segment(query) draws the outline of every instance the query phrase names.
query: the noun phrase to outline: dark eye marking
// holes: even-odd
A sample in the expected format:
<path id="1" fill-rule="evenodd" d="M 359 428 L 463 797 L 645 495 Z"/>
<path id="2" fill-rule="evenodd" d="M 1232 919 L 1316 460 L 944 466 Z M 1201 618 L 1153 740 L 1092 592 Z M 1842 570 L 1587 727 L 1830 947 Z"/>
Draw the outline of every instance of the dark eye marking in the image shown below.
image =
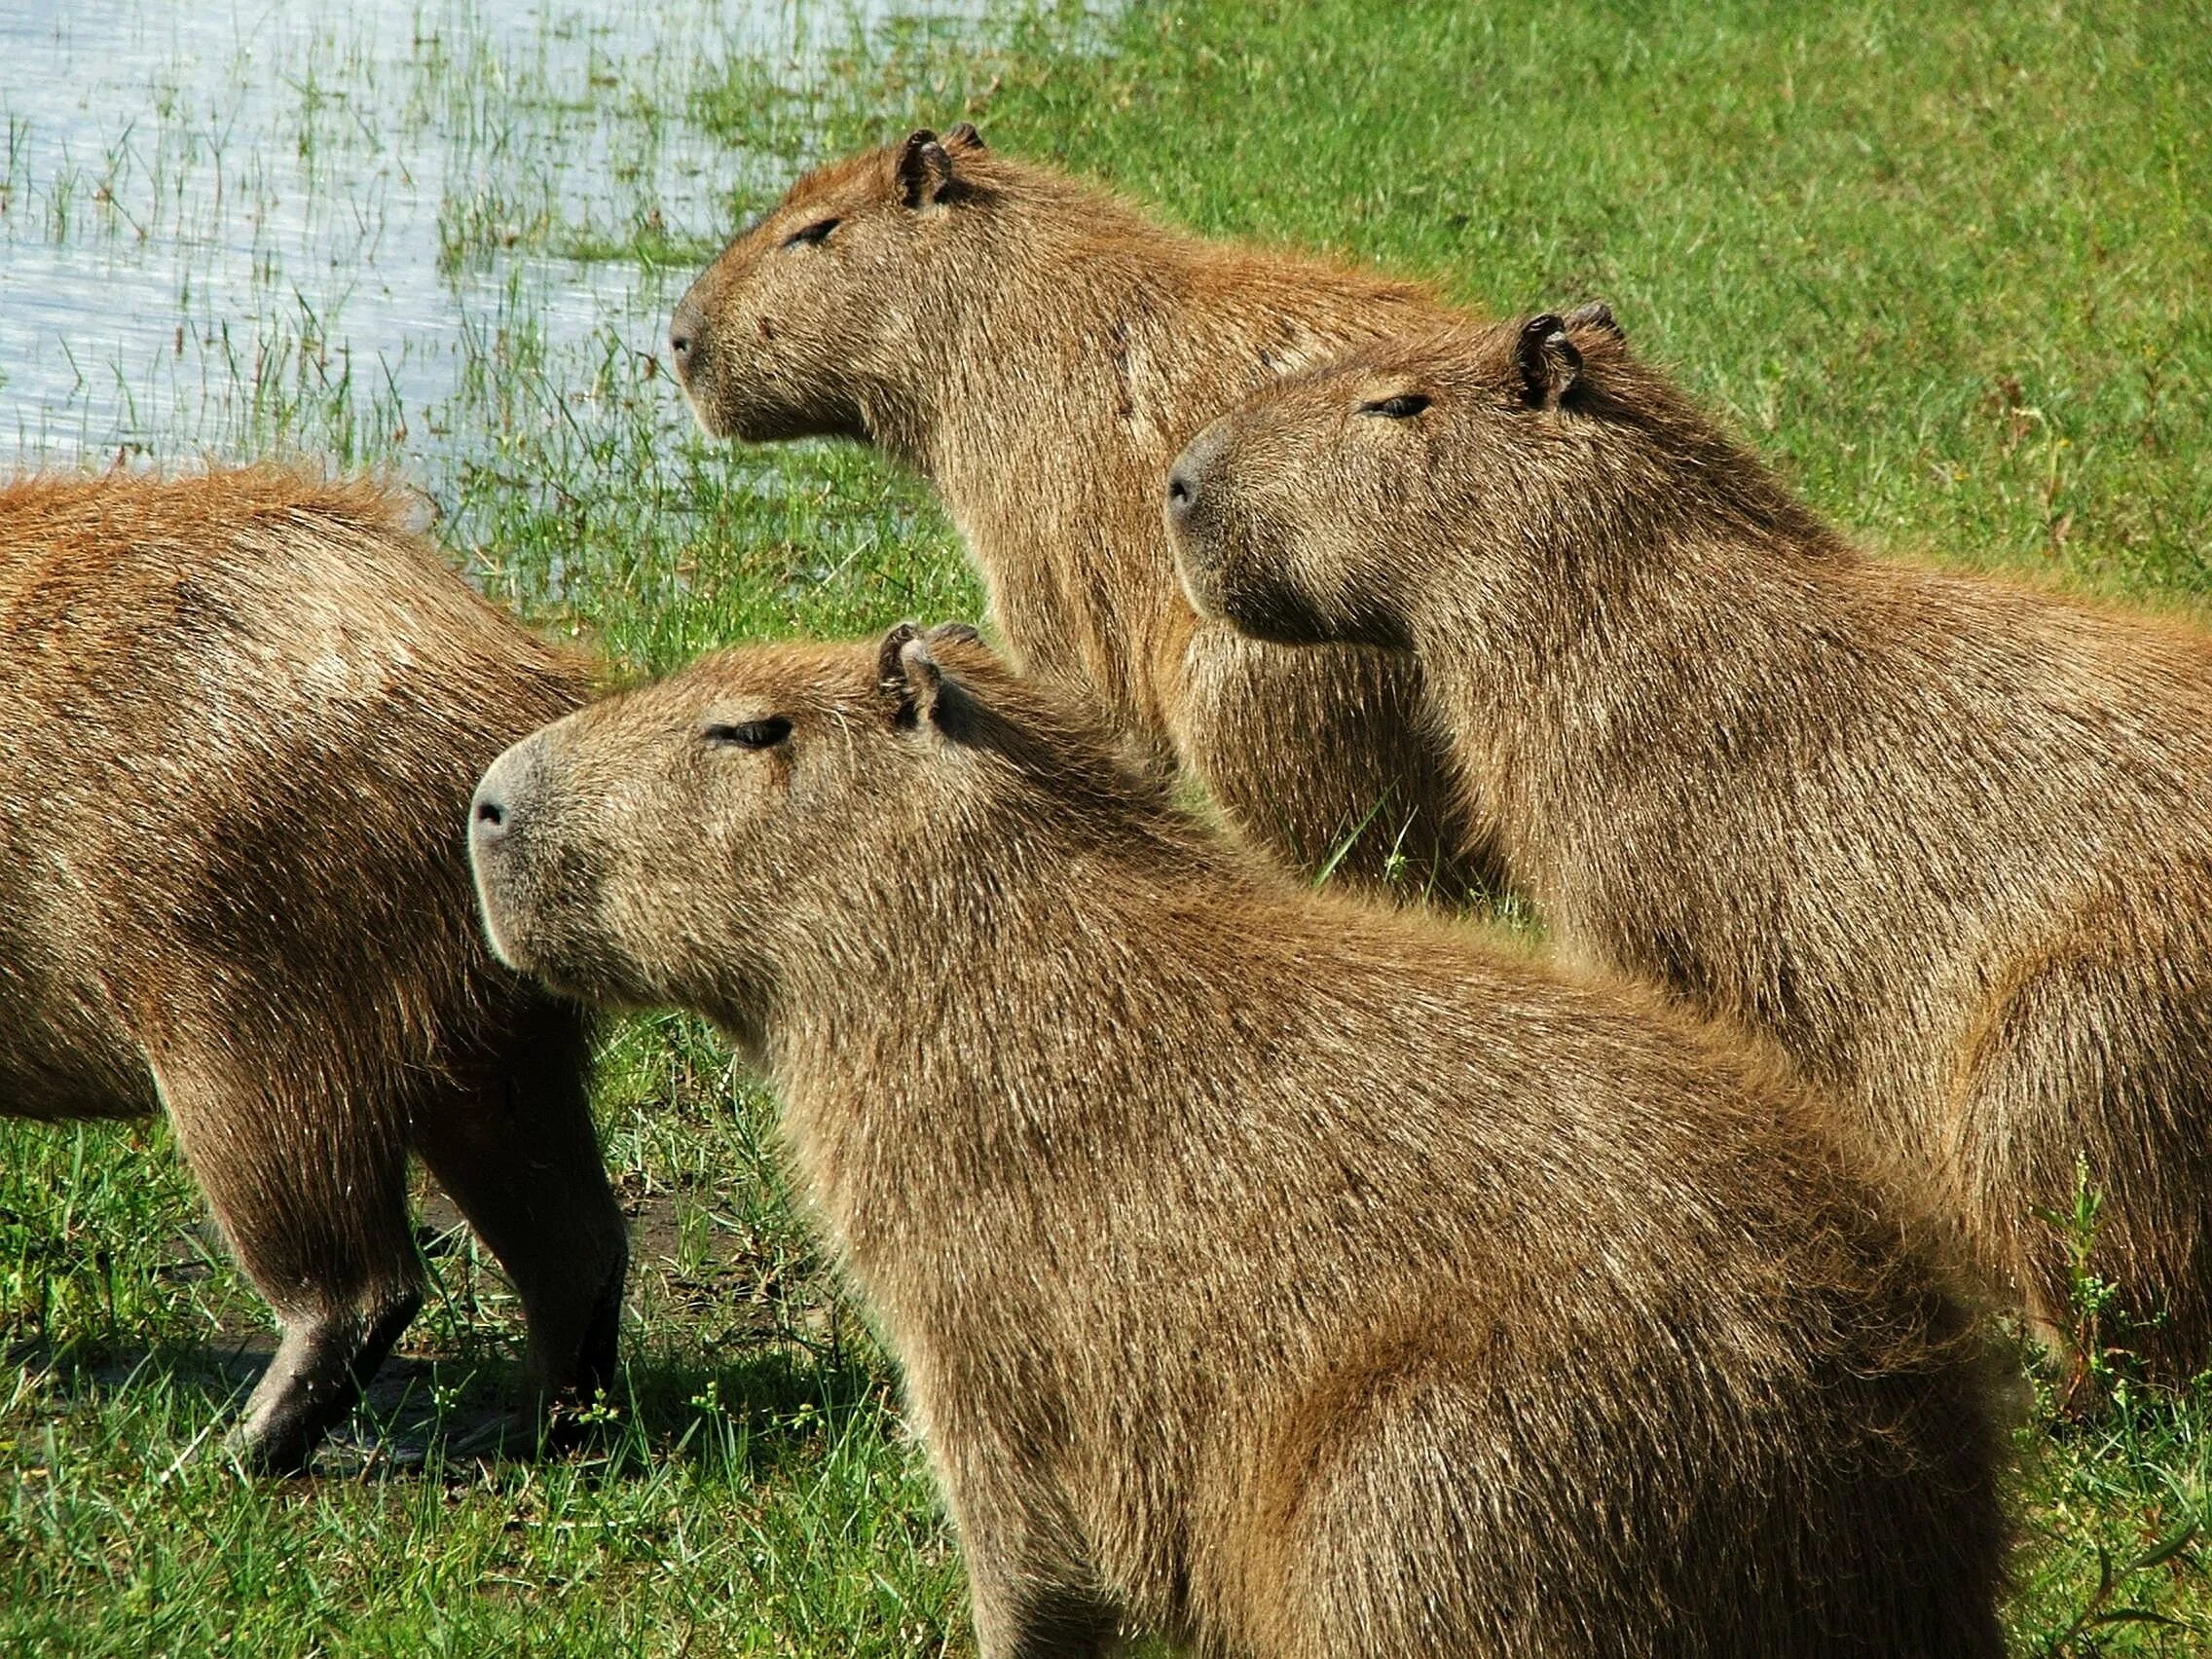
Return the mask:
<path id="1" fill-rule="evenodd" d="M 1405 419 L 1418 416 L 1431 406 L 1432 399 L 1425 394 L 1408 393 L 1363 403 L 1358 408 L 1359 415 L 1394 419 Z"/>
<path id="2" fill-rule="evenodd" d="M 793 728 L 789 718 L 771 717 L 762 719 L 734 723 L 708 724 L 701 735 L 709 744 L 754 750 L 765 750 L 779 745 L 789 737 Z"/>
<path id="3" fill-rule="evenodd" d="M 802 245 L 815 245 L 824 241 L 840 224 L 838 217 L 829 217 L 813 223 L 788 236 L 782 245 L 788 247 Z"/>

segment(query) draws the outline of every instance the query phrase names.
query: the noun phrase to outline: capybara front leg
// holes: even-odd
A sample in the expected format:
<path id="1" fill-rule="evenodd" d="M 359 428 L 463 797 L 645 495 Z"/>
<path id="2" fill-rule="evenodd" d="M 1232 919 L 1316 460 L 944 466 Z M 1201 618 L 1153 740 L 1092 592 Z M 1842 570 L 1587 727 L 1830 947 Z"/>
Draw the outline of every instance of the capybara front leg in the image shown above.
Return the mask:
<path id="1" fill-rule="evenodd" d="M 426 1165 L 502 1267 L 522 1301 L 529 1333 L 527 1376 L 540 1407 L 589 1400 L 613 1385 L 621 1301 L 627 1263 L 626 1225 L 608 1180 L 586 1096 L 583 1033 L 573 1012 L 548 1003 L 538 1018 L 518 1020 L 512 1042 L 481 1065 L 472 1086 L 422 1105 L 416 1115 L 416 1145 Z"/>
<path id="2" fill-rule="evenodd" d="M 966 1478 L 948 1468 L 945 1473 L 968 1576 L 979 1659 L 1100 1659 L 1120 1651 L 1118 1609 L 1088 1579 L 1070 1527 L 1045 1520 L 1033 1513 L 1031 1495 L 1006 1491 L 999 1483 Z M 1005 1453 L 988 1461 L 1007 1461 Z"/>
<path id="3" fill-rule="evenodd" d="M 1084 1591 L 1070 1587 L 1025 1580 L 1019 1570 L 1004 1561 L 978 1562 L 972 1552 L 969 1557 L 972 1601 L 979 1659 L 1100 1659 L 1119 1651 L 1117 1622 L 1110 1610 Z"/>

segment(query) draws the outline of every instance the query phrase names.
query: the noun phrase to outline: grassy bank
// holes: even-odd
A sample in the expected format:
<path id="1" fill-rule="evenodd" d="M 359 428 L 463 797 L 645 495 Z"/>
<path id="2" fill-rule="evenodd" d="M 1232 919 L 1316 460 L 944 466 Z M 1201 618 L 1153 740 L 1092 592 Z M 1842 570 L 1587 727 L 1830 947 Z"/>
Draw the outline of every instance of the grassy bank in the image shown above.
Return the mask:
<path id="1" fill-rule="evenodd" d="M 309 98 L 260 144 L 341 143 L 350 118 L 449 123 L 477 182 L 443 205 L 434 258 L 454 285 L 537 269 L 612 273 L 637 301 L 578 337 L 517 275 L 426 394 L 338 377 L 293 335 L 273 336 L 212 424 L 155 423 L 137 441 L 157 461 L 291 448 L 397 467 L 429 491 L 444 537 L 496 591 L 642 671 L 726 640 L 862 630 L 905 615 L 974 614 L 978 598 L 942 518 L 915 483 L 852 450 L 728 451 L 692 436 L 658 359 L 657 322 L 697 261 L 810 157 L 965 115 L 997 146 L 1059 157 L 1206 231 L 1324 247 L 1423 276 L 1485 310 L 1537 309 L 1599 297 L 1830 515 L 1884 547 L 2186 607 L 2212 588 L 2212 17 L 2200 6 L 1486 6 L 1208 0 L 1094 20 L 1058 9 L 973 27 L 925 21 L 840 38 L 797 65 L 710 34 L 646 62 L 584 55 L 573 74 L 518 73 L 488 40 L 419 42 L 414 77 Z M 161 1128 L 0 1129 L 0 1651 L 904 1653 L 969 1650 L 957 1567 L 878 1357 L 832 1293 L 777 1186 L 765 1102 L 686 1020 L 634 1021 L 612 1035 L 600 1108 L 638 1232 L 638 1284 L 624 1389 L 587 1458 L 243 1488 L 216 1461 L 168 1472 L 267 1344 L 261 1308 L 197 1234 L 197 1205 Z M 2206 1398 L 2120 1406 L 2083 1425 L 2042 1408 L 2026 1433 L 2016 1635 L 2020 1653 L 2194 1653 L 2212 1641 L 2212 1595 L 2190 1528 L 2207 1513 Z M 432 1208 L 425 1237 L 437 1288 L 377 1405 L 381 1424 L 410 1444 L 495 1399 L 510 1375 L 516 1325 L 498 1282 Z M 102 235 L 94 179 L 73 190 L 71 240 L 93 270 Z M 569 152 L 613 158 L 586 206 L 561 181 Z M 5 211 L 47 211 L 56 191 L 10 165 Z M 681 180 L 703 167 L 709 208 L 679 206 Z"/>

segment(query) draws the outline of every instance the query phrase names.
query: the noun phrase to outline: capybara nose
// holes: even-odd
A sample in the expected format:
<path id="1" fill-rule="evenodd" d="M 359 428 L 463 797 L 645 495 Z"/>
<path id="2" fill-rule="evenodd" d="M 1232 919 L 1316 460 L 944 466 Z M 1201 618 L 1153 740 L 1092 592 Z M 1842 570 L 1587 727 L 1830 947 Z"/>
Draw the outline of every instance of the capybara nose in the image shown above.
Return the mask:
<path id="1" fill-rule="evenodd" d="M 1218 423 L 1198 434 L 1184 450 L 1172 465 L 1168 476 L 1166 513 L 1170 526 L 1178 531 L 1188 527 L 1198 512 L 1209 474 L 1213 471 L 1228 444 L 1228 433 Z"/>
<path id="2" fill-rule="evenodd" d="M 675 369 L 680 379 L 687 379 L 699 357 L 705 319 L 698 307 L 687 297 L 678 305 L 670 325 L 669 344 Z"/>
<path id="3" fill-rule="evenodd" d="M 499 756 L 490 766 L 475 791 L 468 813 L 472 850 L 480 855 L 496 852 L 515 833 L 528 791 L 528 770 L 532 762 L 527 739 Z"/>
<path id="4" fill-rule="evenodd" d="M 1167 512 L 1171 521 L 1180 524 L 1188 519 L 1195 506 L 1197 488 L 1195 479 L 1178 468 L 1170 472 L 1167 488 Z"/>

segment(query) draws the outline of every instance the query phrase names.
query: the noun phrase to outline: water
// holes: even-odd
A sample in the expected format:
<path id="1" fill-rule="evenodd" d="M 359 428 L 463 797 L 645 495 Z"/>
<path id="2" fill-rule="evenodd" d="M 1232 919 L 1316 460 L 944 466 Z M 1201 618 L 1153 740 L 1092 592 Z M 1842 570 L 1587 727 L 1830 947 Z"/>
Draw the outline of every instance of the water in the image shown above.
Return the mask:
<path id="1" fill-rule="evenodd" d="M 433 490 L 463 467 L 496 468 L 515 423 L 589 423 L 611 382 L 652 381 L 673 299 L 742 209 L 772 197 L 813 152 L 820 97 L 888 13 L 956 29 L 977 7 L 678 0 L 616 7 L 547 0 L 359 0 L 345 6 L 163 0 L 5 0 L 0 27 L 0 472 L 17 465 L 170 462 L 293 449 L 396 466 Z M 714 97 L 745 135 L 736 147 L 694 117 Z M 664 382 L 652 418 L 682 421 Z"/>

